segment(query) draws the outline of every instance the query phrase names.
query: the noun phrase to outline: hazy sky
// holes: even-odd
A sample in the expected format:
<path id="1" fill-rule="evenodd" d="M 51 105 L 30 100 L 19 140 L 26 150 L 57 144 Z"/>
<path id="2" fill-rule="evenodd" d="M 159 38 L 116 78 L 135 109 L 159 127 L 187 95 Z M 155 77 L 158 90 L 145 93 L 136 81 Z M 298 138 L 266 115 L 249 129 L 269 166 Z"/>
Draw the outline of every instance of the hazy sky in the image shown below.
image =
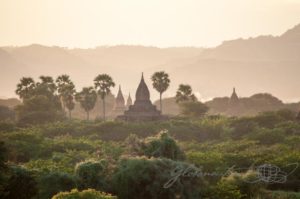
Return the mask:
<path id="1" fill-rule="evenodd" d="M 300 0 L 105 0 L 0 0 L 0 46 L 11 45 L 25 45 L 36 43 L 47 45 L 56 45 L 70 47 L 94 47 L 100 45 L 133 44 L 157 46 L 161 47 L 174 46 L 214 46 L 220 44 L 222 41 L 241 37 L 245 38 L 265 34 L 279 35 L 300 22 Z"/>

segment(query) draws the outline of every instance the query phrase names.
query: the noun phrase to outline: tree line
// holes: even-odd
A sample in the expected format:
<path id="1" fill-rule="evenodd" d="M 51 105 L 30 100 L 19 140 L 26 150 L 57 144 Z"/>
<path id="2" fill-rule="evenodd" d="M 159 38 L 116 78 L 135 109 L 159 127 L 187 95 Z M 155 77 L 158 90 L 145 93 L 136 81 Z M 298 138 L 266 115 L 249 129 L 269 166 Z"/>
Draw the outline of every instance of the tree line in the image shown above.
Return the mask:
<path id="1" fill-rule="evenodd" d="M 59 76 L 55 79 L 50 76 L 40 76 L 38 82 L 35 82 L 33 78 L 29 77 L 23 77 L 17 85 L 16 93 L 24 103 L 16 108 L 18 120 L 28 123 L 32 120 L 36 120 L 35 123 L 41 122 L 46 118 L 48 118 L 50 122 L 55 121 L 67 116 L 70 118 L 75 107 L 75 102 L 78 102 L 86 114 L 86 119 L 89 120 L 89 114 L 92 109 L 94 109 L 97 99 L 100 98 L 102 102 L 102 119 L 106 121 L 106 116 L 105 103 L 107 95 L 111 94 L 111 89 L 116 85 L 112 77 L 107 74 L 100 74 L 95 77 L 93 86 L 83 87 L 80 91 L 76 91 L 75 86 L 69 75 L 64 74 Z M 191 86 L 186 84 L 180 84 L 176 93 L 176 102 L 182 105 L 182 113 L 191 116 L 199 116 L 205 114 L 208 109 L 205 105 L 198 101 L 192 90 Z M 162 113 L 162 95 L 169 87 L 171 81 L 167 72 L 162 71 L 154 73 L 151 77 L 153 88 L 159 93 L 160 99 L 160 110 Z"/>

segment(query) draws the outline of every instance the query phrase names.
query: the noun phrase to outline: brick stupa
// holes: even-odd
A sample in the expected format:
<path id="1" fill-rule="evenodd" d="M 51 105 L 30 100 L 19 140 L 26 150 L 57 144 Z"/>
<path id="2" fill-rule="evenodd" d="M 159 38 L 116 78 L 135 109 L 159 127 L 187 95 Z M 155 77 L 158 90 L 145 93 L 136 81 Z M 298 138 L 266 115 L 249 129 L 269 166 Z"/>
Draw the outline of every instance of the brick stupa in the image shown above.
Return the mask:
<path id="1" fill-rule="evenodd" d="M 144 80 L 143 74 L 142 73 L 142 77 L 138 87 L 136 91 L 135 100 L 134 104 L 129 106 L 127 111 L 124 112 L 124 115 L 118 116 L 118 118 L 117 119 L 125 121 L 153 121 L 166 119 L 166 117 L 161 115 L 161 111 L 157 110 L 155 105 L 153 105 L 150 99 L 150 93 L 148 88 Z"/>

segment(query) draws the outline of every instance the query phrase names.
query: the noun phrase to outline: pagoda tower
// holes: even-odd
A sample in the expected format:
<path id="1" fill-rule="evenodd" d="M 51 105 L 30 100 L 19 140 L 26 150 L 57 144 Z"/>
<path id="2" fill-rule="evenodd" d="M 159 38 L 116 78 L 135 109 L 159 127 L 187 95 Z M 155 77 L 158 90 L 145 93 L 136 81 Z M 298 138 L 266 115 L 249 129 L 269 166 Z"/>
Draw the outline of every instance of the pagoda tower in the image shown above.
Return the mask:
<path id="1" fill-rule="evenodd" d="M 125 102 L 122 92 L 121 87 L 119 84 L 119 88 L 116 99 L 115 100 L 115 104 L 113 109 L 112 114 L 113 117 L 117 117 L 119 115 L 123 115 L 125 110 L 126 110 Z"/>
<path id="2" fill-rule="evenodd" d="M 228 107 L 226 113 L 231 116 L 238 116 L 240 111 L 240 101 L 238 96 L 237 96 L 235 88 L 233 88 L 233 91 L 231 96 L 228 102 Z"/>
<path id="3" fill-rule="evenodd" d="M 136 92 L 134 104 L 129 106 L 127 111 L 124 112 L 124 115 L 118 117 L 118 119 L 126 121 L 152 121 L 166 119 L 166 117 L 162 116 L 160 111 L 157 110 L 155 104 L 154 106 L 150 100 L 150 93 L 148 88 L 144 80 L 144 78 L 143 73 L 141 79 L 141 80 L 137 89 Z"/>
<path id="4" fill-rule="evenodd" d="M 126 106 L 127 110 L 132 104 L 132 100 L 129 92 L 129 95 L 127 99 Z"/>
<path id="5" fill-rule="evenodd" d="M 239 99 L 236 93 L 235 87 L 234 89 L 233 87 L 233 92 L 230 98 L 229 103 L 233 105 L 235 105 L 239 103 Z"/>

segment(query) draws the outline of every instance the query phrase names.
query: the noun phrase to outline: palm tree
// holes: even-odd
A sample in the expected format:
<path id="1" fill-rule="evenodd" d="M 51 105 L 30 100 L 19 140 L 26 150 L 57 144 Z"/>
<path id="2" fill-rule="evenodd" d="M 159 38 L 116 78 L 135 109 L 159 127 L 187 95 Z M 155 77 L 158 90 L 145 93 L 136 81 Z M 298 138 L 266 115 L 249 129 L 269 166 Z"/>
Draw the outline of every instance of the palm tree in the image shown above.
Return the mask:
<path id="1" fill-rule="evenodd" d="M 69 115 L 70 120 L 71 118 L 71 112 L 75 107 L 74 98 L 74 94 L 75 96 L 76 91 L 74 87 L 73 82 L 72 84 L 68 84 L 64 86 L 63 103 L 64 103 L 66 108 L 68 109 Z"/>
<path id="2" fill-rule="evenodd" d="M 46 96 L 49 100 L 54 100 L 57 88 L 53 79 L 51 76 L 41 76 L 39 77 L 41 81 L 36 83 L 36 85 L 34 94 L 37 95 L 42 95 Z"/>
<path id="3" fill-rule="evenodd" d="M 193 93 L 192 94 L 192 89 L 190 85 L 182 84 L 180 84 L 178 89 L 176 93 L 176 101 L 177 103 L 189 101 L 197 101 L 197 99 Z"/>
<path id="4" fill-rule="evenodd" d="M 29 77 L 24 77 L 19 81 L 21 82 L 17 84 L 16 94 L 19 95 L 20 99 L 24 99 L 22 100 L 29 98 L 33 93 L 34 88 L 35 90 L 36 85 L 33 79 Z"/>
<path id="5" fill-rule="evenodd" d="M 74 109 L 75 105 L 73 100 L 76 92 L 74 83 L 71 81 L 69 76 L 67 75 L 62 75 L 58 77 L 57 77 L 56 81 L 58 89 L 58 93 L 60 98 L 63 109 L 65 111 L 66 107 L 68 109 L 69 113 L 69 118 L 71 118 L 71 111 Z"/>
<path id="6" fill-rule="evenodd" d="M 152 76 L 151 78 L 153 83 L 152 82 L 153 88 L 154 88 L 159 92 L 160 96 L 160 110 L 162 113 L 162 93 L 166 91 L 168 88 L 170 84 L 170 82 L 169 75 L 163 71 L 159 71 L 161 72 L 155 72 Z"/>
<path id="7" fill-rule="evenodd" d="M 103 103 L 103 119 L 105 122 L 105 97 L 111 92 L 110 88 L 115 86 L 115 84 L 113 80 L 109 75 L 105 74 L 99 74 L 94 80 L 94 82 L 95 88 L 98 94 L 101 98 Z"/>
<path id="8" fill-rule="evenodd" d="M 57 87 L 54 82 L 53 78 L 50 76 L 40 76 L 40 78 L 41 82 L 36 84 L 40 85 L 44 85 L 47 88 L 48 92 L 52 93 L 54 95 L 56 91 Z"/>
<path id="9" fill-rule="evenodd" d="M 78 101 L 83 109 L 86 111 L 87 116 L 87 120 L 89 120 L 89 112 L 94 108 L 97 98 L 97 94 L 93 87 L 84 87 L 81 92 L 77 93 L 75 96 L 76 101 Z"/>

